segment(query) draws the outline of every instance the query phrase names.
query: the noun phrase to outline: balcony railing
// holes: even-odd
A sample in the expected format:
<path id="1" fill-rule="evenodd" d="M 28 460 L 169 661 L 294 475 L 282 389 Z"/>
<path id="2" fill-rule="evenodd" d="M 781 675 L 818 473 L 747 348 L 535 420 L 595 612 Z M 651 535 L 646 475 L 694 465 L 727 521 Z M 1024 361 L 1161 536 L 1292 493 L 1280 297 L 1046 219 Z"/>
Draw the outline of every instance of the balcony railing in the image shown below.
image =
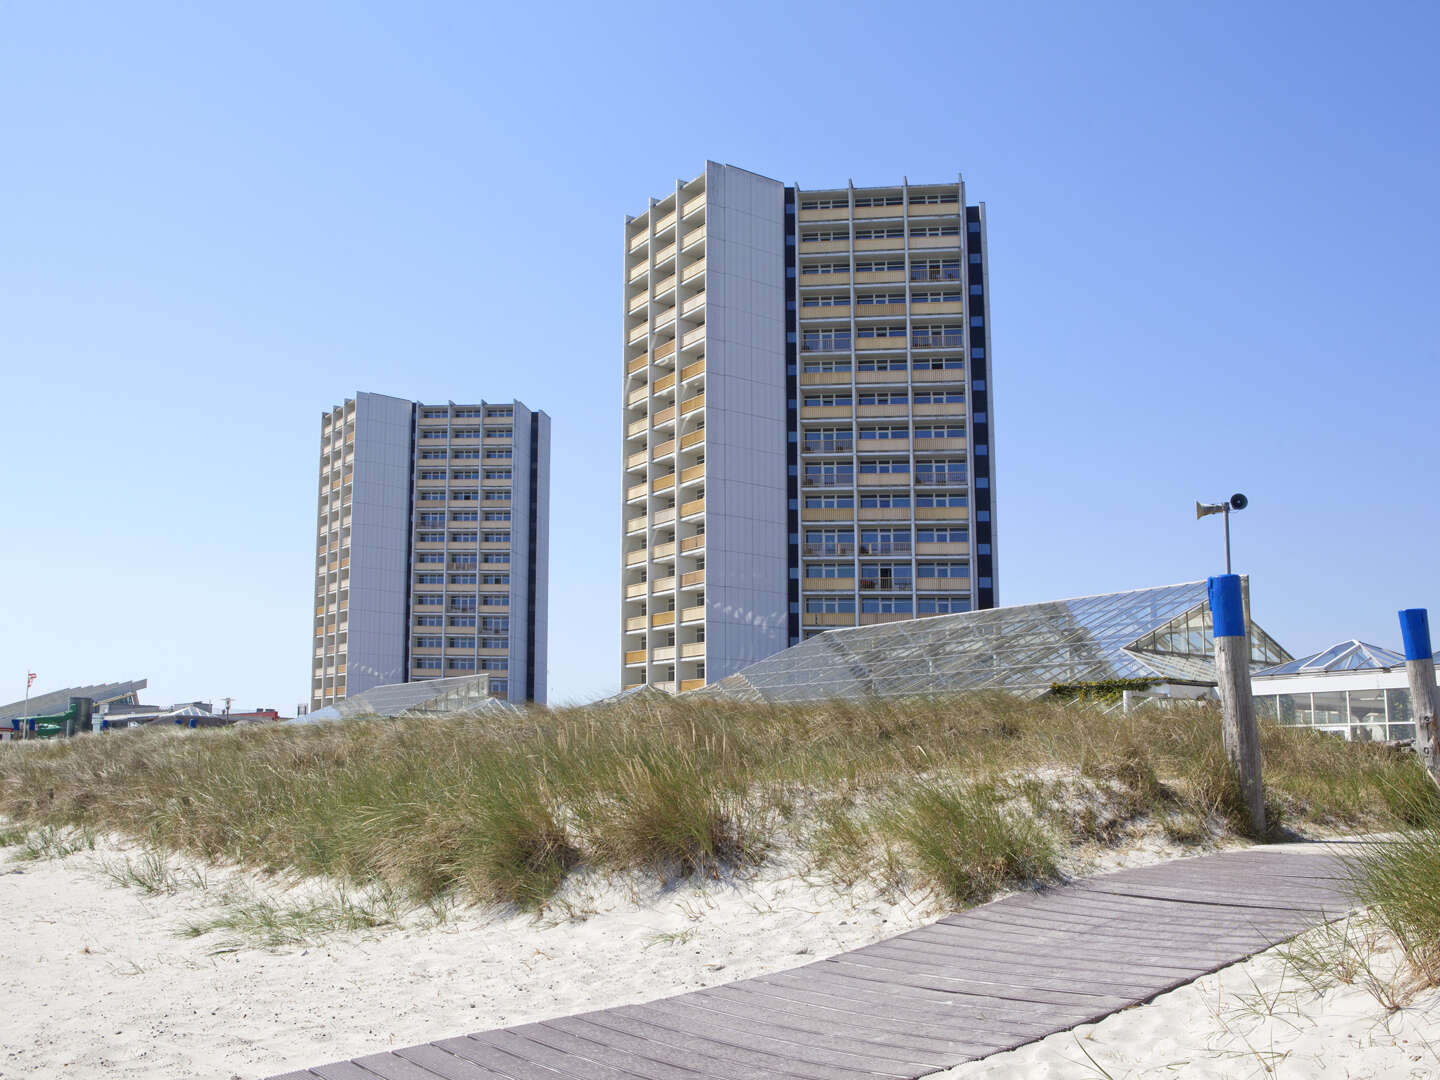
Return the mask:
<path id="1" fill-rule="evenodd" d="M 838 474 L 834 475 L 817 476 L 807 475 L 803 478 L 803 487 L 853 487 L 855 483 L 854 474 Z"/>
<path id="2" fill-rule="evenodd" d="M 813 442 L 807 441 L 802 444 L 803 451 L 809 453 L 837 453 L 854 452 L 854 440 L 831 440 L 829 441 Z"/>
<path id="3" fill-rule="evenodd" d="M 961 272 L 959 268 L 932 269 L 928 268 L 911 268 L 910 281 L 957 281 L 961 279 Z"/>
<path id="4" fill-rule="evenodd" d="M 947 333 L 929 333 L 922 331 L 914 331 L 912 335 L 912 346 L 918 348 L 954 348 L 963 347 L 965 335 L 961 332 Z"/>
<path id="5" fill-rule="evenodd" d="M 853 542 L 828 542 L 826 543 L 807 543 L 803 545 L 803 553 L 807 556 L 851 555 L 855 553 L 855 546 Z"/>
<path id="6" fill-rule="evenodd" d="M 859 546 L 859 554 L 864 555 L 883 555 L 902 554 L 909 555 L 912 551 L 912 544 L 907 541 L 883 541 L 881 542 L 862 542 Z"/>

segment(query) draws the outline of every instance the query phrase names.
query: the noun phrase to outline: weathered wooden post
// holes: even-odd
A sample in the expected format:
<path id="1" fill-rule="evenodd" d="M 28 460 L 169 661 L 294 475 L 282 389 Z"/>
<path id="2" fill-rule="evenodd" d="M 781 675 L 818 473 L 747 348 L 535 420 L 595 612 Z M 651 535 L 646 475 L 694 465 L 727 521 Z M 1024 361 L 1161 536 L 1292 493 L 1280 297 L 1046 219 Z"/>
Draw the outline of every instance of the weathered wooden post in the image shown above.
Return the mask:
<path id="1" fill-rule="evenodd" d="M 1408 683 L 1416 729 L 1415 746 L 1428 773 L 1436 783 L 1440 783 L 1440 733 L 1437 729 L 1437 714 L 1440 714 L 1430 633 L 1426 608 L 1400 610 L 1399 615 L 1405 652 Z"/>
<path id="2" fill-rule="evenodd" d="M 1208 589 L 1213 628 L 1217 682 L 1223 713 L 1223 741 L 1228 758 L 1237 775 L 1248 810 L 1254 835 L 1263 836 L 1266 831 L 1265 805 L 1258 731 L 1252 699 L 1249 659 L 1250 651 L 1240 578 L 1233 573 L 1209 578 Z"/>

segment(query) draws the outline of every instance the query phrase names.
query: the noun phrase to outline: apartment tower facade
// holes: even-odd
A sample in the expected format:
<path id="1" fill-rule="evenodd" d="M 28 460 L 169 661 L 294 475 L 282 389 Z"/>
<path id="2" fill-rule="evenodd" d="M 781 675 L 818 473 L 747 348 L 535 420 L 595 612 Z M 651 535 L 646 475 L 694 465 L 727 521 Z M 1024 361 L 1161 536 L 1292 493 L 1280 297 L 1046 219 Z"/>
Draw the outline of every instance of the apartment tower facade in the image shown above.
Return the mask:
<path id="1" fill-rule="evenodd" d="M 675 692 L 697 688 L 812 635 L 839 628 L 996 606 L 993 380 L 990 371 L 985 207 L 967 205 L 963 182 L 807 191 L 736 168 L 707 162 L 705 171 L 625 222 L 623 342 L 622 687 L 648 685 Z"/>
<path id="2" fill-rule="evenodd" d="M 513 702 L 546 701 L 550 419 L 518 402 L 434 405 L 377 394 L 359 393 L 322 415 L 311 708 L 319 708 L 377 685 L 488 672 L 492 694 Z"/>

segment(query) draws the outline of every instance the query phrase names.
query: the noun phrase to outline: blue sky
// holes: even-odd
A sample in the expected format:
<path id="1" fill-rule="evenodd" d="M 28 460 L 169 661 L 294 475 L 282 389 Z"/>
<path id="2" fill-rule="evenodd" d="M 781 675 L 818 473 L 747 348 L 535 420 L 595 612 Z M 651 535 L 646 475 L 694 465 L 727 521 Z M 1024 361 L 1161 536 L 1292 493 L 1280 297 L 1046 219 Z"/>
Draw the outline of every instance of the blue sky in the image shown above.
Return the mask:
<path id="1" fill-rule="evenodd" d="M 6 393 L 0 436 L 0 701 L 20 697 L 27 667 L 43 688 L 148 676 L 152 701 L 223 697 L 290 710 L 306 697 L 319 413 L 359 389 L 429 400 L 517 397 L 554 417 L 552 539 L 551 700 L 584 700 L 617 686 L 621 222 L 710 158 L 811 187 L 947 179 L 960 172 L 989 211 L 1001 602 L 1016 603 L 1205 577 L 1223 560 L 1219 519 L 1193 520 L 1192 501 L 1246 491 L 1253 505 L 1234 519 L 1236 569 L 1252 574 L 1255 617 L 1296 654 L 1352 635 L 1397 647 L 1396 608 L 1440 605 L 1436 499 L 1437 96 L 1432 71 L 1440 20 L 1433 5 L 1291 3 L 528 5 L 334 3 L 11 4 L 0 7 L 0 362 Z"/>

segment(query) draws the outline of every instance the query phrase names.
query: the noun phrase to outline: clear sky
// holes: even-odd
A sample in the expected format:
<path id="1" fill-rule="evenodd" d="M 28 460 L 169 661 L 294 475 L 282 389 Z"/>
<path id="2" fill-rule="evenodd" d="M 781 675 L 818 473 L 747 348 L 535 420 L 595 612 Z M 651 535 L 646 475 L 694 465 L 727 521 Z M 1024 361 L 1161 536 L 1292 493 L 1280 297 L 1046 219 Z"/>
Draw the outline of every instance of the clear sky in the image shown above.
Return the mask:
<path id="1" fill-rule="evenodd" d="M 0 701 L 21 697 L 27 667 L 45 688 L 148 676 L 150 702 L 222 697 L 289 710 L 307 698 L 319 414 L 359 389 L 433 401 L 518 398 L 553 415 L 551 700 L 583 700 L 617 688 L 621 233 L 623 219 L 712 159 L 811 187 L 965 178 L 971 198 L 988 203 L 1001 602 L 1016 603 L 1194 579 L 1224 569 L 1219 518 L 1194 521 L 1192 502 L 1246 492 L 1253 505 L 1233 520 L 1237 569 L 1251 574 L 1256 619 L 1297 655 L 1352 636 L 1398 647 L 1397 607 L 1440 606 L 1437 491 L 1437 51 L 1440 21 L 1435 4 L 1235 3 L 895 4 L 44 3 L 0 5 L 0 358 L 5 402 L 0 434 Z"/>

